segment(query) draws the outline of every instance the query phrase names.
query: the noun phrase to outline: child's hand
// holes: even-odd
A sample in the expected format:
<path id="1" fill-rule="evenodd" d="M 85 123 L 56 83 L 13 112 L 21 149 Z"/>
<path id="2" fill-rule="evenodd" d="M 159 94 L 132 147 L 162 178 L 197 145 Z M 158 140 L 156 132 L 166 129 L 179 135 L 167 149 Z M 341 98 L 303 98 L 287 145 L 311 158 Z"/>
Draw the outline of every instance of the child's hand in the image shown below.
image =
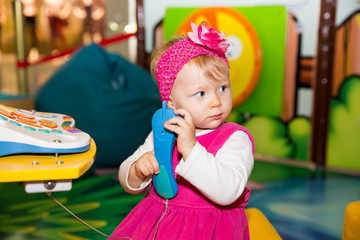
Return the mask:
<path id="1" fill-rule="evenodd" d="M 159 172 L 159 166 L 157 161 L 154 155 L 154 151 L 151 151 L 144 154 L 137 160 L 133 163 L 130 169 L 129 176 L 128 180 L 130 185 L 131 186 L 135 188 L 139 187 L 141 183 L 145 180 L 146 177 L 151 176 L 154 174 L 158 174 Z"/>
<path id="2" fill-rule="evenodd" d="M 177 117 L 170 119 L 169 120 L 165 122 L 164 127 L 169 130 L 176 133 L 178 135 L 177 140 L 177 144 L 178 150 L 182 155 L 185 161 L 190 154 L 194 147 L 196 143 L 195 132 L 195 128 L 191 114 L 187 111 L 183 109 L 176 109 L 174 113 L 183 116 L 181 117 Z"/>

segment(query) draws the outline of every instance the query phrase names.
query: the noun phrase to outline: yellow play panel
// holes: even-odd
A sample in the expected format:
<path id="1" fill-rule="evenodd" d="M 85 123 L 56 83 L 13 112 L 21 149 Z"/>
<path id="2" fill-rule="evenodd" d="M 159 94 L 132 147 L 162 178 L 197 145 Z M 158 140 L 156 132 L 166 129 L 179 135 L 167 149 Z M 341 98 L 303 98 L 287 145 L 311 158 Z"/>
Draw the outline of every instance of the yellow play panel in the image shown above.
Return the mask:
<path id="1" fill-rule="evenodd" d="M 76 179 L 85 173 L 92 165 L 95 159 L 96 151 L 96 143 L 91 138 L 89 151 L 73 154 L 63 154 L 58 156 L 54 155 L 17 155 L 0 157 L 0 182 L 17 182 L 34 181 L 53 180 Z"/>

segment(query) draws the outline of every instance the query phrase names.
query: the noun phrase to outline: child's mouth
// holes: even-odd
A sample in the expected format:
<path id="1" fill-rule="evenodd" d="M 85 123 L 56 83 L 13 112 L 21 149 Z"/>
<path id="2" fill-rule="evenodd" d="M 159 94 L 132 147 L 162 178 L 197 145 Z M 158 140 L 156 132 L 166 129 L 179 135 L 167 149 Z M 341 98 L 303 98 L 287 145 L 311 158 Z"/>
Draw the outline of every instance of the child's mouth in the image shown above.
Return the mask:
<path id="1" fill-rule="evenodd" d="M 217 120 L 221 119 L 222 115 L 223 114 L 219 114 L 215 115 L 208 117 L 213 120 Z"/>

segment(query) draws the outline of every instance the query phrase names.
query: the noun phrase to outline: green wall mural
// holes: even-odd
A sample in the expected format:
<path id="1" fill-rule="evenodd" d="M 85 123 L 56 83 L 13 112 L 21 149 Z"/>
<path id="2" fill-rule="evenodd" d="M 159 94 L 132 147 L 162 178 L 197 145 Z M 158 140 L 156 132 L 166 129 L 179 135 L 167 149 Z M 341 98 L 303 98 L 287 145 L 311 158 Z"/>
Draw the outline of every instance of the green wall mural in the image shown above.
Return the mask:
<path id="1" fill-rule="evenodd" d="M 360 77 L 354 76 L 346 79 L 339 90 L 338 97 L 331 100 L 331 111 L 329 126 L 329 132 L 327 150 L 327 163 L 329 166 L 360 170 L 360 161 L 359 163 L 360 155 Z"/>

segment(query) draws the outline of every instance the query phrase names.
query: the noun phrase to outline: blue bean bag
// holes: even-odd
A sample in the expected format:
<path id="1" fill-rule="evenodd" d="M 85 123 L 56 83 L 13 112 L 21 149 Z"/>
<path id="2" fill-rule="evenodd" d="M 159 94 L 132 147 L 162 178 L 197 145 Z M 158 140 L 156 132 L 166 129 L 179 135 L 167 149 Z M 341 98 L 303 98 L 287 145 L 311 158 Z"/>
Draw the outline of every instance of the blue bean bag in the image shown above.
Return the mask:
<path id="1" fill-rule="evenodd" d="M 41 89 L 35 97 L 35 107 L 36 111 L 60 113 L 70 115 L 75 119 L 76 127 L 88 133 L 94 140 L 97 146 L 97 156 L 93 167 L 118 167 L 123 160 L 133 153 L 144 140 L 151 130 L 151 119 L 155 111 L 161 107 L 161 102 L 156 85 L 147 71 L 129 62 L 120 56 L 108 52 L 96 44 L 92 44 L 81 49 L 67 62 L 55 72 Z"/>

